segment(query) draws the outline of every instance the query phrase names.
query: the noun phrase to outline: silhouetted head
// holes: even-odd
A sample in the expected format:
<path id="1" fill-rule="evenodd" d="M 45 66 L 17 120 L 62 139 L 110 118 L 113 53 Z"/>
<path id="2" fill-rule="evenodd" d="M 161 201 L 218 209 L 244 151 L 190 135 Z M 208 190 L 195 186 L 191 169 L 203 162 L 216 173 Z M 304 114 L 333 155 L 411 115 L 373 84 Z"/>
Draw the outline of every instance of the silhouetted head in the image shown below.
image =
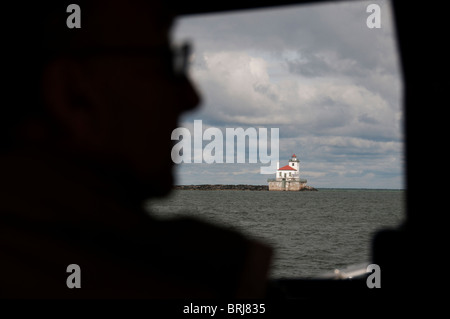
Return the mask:
<path id="1" fill-rule="evenodd" d="M 168 193 L 172 185 L 171 132 L 177 127 L 180 114 L 195 107 L 199 102 L 199 98 L 191 84 L 181 70 L 174 68 L 174 59 L 181 67 L 187 52 L 170 50 L 170 30 L 173 17 L 162 3 L 151 1 L 90 0 L 76 2 L 81 10 L 81 28 L 69 28 L 65 22 L 72 12 L 65 12 L 71 2 L 57 1 L 35 2 L 27 6 L 16 4 L 8 4 L 1 10 L 6 17 L 3 21 L 6 44 L 2 44 L 7 57 L 4 61 L 4 79 L 7 83 L 2 89 L 1 146 L 4 153 L 23 148 L 49 149 L 89 161 L 108 170 L 122 173 L 140 183 L 155 195 Z M 150 185 L 158 185 L 154 190 Z"/>

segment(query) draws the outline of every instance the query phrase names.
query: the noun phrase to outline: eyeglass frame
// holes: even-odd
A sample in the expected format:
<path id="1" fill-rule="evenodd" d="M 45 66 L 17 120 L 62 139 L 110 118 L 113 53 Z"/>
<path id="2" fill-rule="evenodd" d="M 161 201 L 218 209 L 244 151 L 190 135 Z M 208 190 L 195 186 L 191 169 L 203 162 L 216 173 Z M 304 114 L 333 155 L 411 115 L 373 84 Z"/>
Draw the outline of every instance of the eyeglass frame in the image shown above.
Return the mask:
<path id="1" fill-rule="evenodd" d="M 67 56 L 78 59 L 88 58 L 94 56 L 103 56 L 101 55 L 110 56 L 116 55 L 123 56 L 137 56 L 170 57 L 171 64 L 170 68 L 171 68 L 170 72 L 174 79 L 179 79 L 186 78 L 188 71 L 190 54 L 192 45 L 188 42 L 185 42 L 180 45 L 166 46 L 131 47 L 129 46 L 92 46 L 67 50 L 57 53 L 50 54 L 50 60 L 59 56 Z"/>

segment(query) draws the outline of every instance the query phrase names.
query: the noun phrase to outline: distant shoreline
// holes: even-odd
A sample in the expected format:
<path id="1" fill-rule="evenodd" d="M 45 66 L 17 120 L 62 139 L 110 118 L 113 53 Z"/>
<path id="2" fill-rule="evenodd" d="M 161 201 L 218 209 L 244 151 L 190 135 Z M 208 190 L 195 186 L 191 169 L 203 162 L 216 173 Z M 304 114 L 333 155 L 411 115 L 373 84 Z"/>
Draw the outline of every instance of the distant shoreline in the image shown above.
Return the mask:
<path id="1" fill-rule="evenodd" d="M 236 185 L 228 184 L 203 184 L 199 185 L 175 185 L 172 189 L 179 190 L 229 190 L 250 191 L 269 191 L 268 185 L 254 185 L 240 184 Z M 318 190 L 312 187 L 308 186 L 300 191 L 316 191 Z"/>

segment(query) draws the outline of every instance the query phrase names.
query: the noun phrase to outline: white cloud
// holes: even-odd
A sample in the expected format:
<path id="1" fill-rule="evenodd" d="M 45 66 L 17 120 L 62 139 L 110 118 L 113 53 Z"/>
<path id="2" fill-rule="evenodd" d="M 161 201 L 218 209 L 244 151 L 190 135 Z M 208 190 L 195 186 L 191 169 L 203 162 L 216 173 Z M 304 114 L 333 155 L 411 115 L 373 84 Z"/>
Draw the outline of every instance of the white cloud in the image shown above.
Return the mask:
<path id="1" fill-rule="evenodd" d="M 398 131 L 401 124 L 398 117 L 399 109 L 391 104 L 379 94 L 361 86 L 350 78 L 344 77 L 331 77 L 306 81 L 300 76 L 287 78 L 283 81 L 276 82 L 271 80 L 268 70 L 269 62 L 259 57 L 253 57 L 245 52 L 232 52 L 204 53 L 206 67 L 198 68 L 193 72 L 193 76 L 205 95 L 205 107 L 202 115 L 213 122 L 242 124 L 247 125 L 279 125 L 296 124 L 310 130 L 316 130 L 336 134 L 357 135 L 362 133 L 376 135 L 395 139 L 399 137 Z"/>
<path id="2" fill-rule="evenodd" d="M 261 10 L 256 14 L 242 13 L 207 16 L 203 18 L 188 18 L 180 22 L 176 38 L 195 38 L 196 56 L 191 75 L 203 94 L 204 105 L 199 113 L 186 115 L 183 121 L 192 123 L 193 119 L 203 119 L 204 126 L 227 127 L 278 127 L 280 131 L 280 161 L 298 151 L 307 167 L 305 173 L 321 185 L 339 183 L 357 185 L 365 183 L 388 187 L 401 187 L 403 160 L 401 89 L 397 54 L 395 50 L 390 7 L 386 1 L 381 1 L 382 13 L 382 28 L 375 30 L 365 27 L 367 1 L 353 3 L 292 7 L 273 10 Z M 228 166 L 220 166 L 216 172 L 217 176 L 241 176 L 240 183 L 250 180 L 263 180 L 252 175 L 251 171 L 236 171 Z"/>

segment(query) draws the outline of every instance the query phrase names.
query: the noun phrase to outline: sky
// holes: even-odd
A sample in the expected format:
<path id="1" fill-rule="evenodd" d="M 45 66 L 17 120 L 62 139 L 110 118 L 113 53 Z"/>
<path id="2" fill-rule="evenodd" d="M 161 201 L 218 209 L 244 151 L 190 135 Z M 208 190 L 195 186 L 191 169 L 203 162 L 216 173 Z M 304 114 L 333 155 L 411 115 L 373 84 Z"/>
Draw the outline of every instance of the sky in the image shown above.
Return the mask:
<path id="1" fill-rule="evenodd" d="M 184 17 L 177 20 L 172 33 L 174 43 L 190 42 L 193 46 L 190 71 L 190 77 L 203 99 L 198 109 L 183 116 L 179 125 L 191 132 L 192 158 L 213 139 L 194 144 L 194 120 L 202 120 L 202 132 L 211 127 L 223 131 L 224 160 L 226 153 L 226 128 L 265 129 L 277 128 L 279 133 L 279 155 L 280 167 L 286 165 L 294 152 L 300 160 L 300 177 L 308 180 L 308 185 L 318 188 L 371 188 L 404 189 L 404 148 L 401 72 L 395 39 L 395 31 L 392 19 L 392 8 L 389 1 L 346 1 L 344 2 L 301 5 Z M 269 165 L 261 162 L 249 163 L 250 153 L 245 163 L 181 163 L 176 165 L 176 184 L 243 184 L 266 185 L 268 178 L 274 178 L 276 174 L 260 174 L 260 167 Z M 366 19 L 373 13 L 365 11 L 371 2 L 380 5 L 381 28 L 367 28 Z M 263 139 L 258 135 L 259 143 Z"/>

